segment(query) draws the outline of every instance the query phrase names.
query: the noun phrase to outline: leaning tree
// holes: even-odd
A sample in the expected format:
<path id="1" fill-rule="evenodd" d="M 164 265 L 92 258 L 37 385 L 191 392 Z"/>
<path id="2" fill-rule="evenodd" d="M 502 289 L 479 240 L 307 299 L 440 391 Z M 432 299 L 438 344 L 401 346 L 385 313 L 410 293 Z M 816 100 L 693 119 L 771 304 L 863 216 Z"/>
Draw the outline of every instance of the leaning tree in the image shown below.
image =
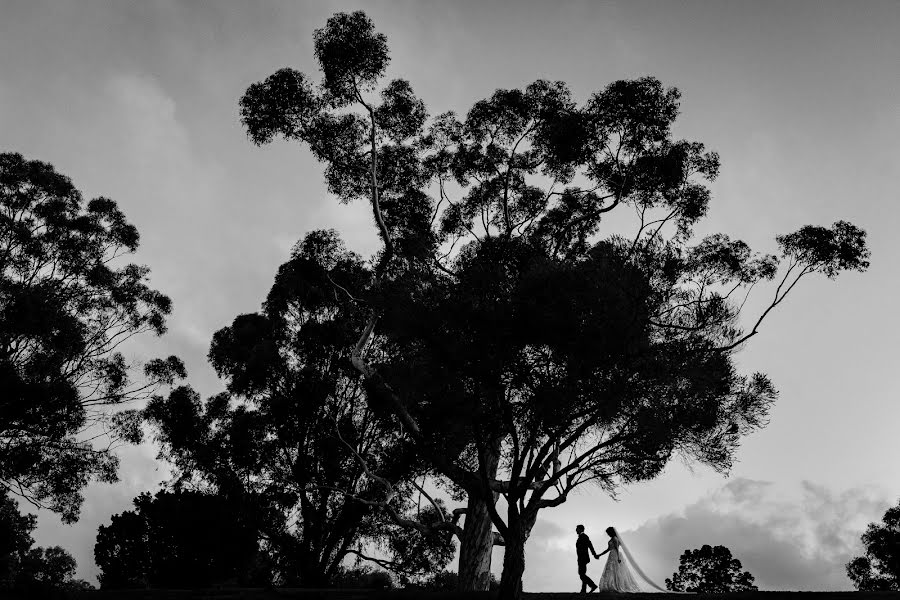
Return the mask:
<path id="1" fill-rule="evenodd" d="M 351 362 L 365 379 L 368 403 L 380 414 L 390 415 L 434 470 L 465 492 L 468 503 L 460 563 L 461 584 L 473 586 L 489 560 L 494 525 L 505 544 L 502 597 L 520 594 L 526 542 L 540 510 L 562 504 L 575 487 L 592 481 L 611 492 L 627 483 L 655 477 L 675 454 L 727 471 L 742 437 L 764 425 L 776 389 L 763 374 L 739 374 L 732 358 L 803 278 L 868 268 L 865 232 L 842 220 L 829 228 L 809 226 L 776 238 L 780 256 L 754 254 L 746 244 L 719 233 L 695 241 L 692 229 L 706 215 L 711 196 L 705 183 L 718 176 L 719 158 L 700 143 L 674 139 L 671 130 L 679 108 L 679 92 L 650 77 L 614 82 L 578 106 L 563 83 L 539 80 L 523 89 L 501 90 L 474 105 L 462 119 L 449 112 L 429 122 L 424 105 L 402 79 L 378 87 L 388 62 L 386 41 L 362 12 L 335 15 L 315 36 L 315 52 L 324 76 L 318 88 L 304 74 L 285 68 L 249 88 L 241 100 L 242 119 L 253 142 L 263 144 L 278 136 L 303 142 L 324 165 L 328 189 L 344 201 L 367 200 L 384 247 L 373 260 L 372 281 L 361 287 L 332 275 L 335 292 L 356 300 L 368 316 L 352 349 Z M 771 296 L 747 328 L 741 325 L 741 310 L 752 291 L 771 281 Z"/>
<path id="2" fill-rule="evenodd" d="M 12 153 L 0 154 L 0 388 L 0 486 L 37 506 L 59 512 L 66 523 L 76 520 L 82 499 L 80 492 L 91 478 L 116 482 L 117 460 L 110 447 L 94 445 L 90 436 L 109 434 L 111 440 L 139 438 L 139 420 L 134 409 L 121 410 L 130 401 L 147 398 L 158 388 L 184 376 L 184 365 L 175 357 L 151 360 L 144 365 L 143 377 L 134 378 L 135 365 L 128 364 L 120 350 L 124 342 L 143 333 L 163 334 L 171 305 L 169 298 L 148 286 L 148 267 L 122 262 L 138 248 L 138 232 L 112 200 L 100 197 L 86 202 L 68 178 L 56 172 L 51 165 Z"/>

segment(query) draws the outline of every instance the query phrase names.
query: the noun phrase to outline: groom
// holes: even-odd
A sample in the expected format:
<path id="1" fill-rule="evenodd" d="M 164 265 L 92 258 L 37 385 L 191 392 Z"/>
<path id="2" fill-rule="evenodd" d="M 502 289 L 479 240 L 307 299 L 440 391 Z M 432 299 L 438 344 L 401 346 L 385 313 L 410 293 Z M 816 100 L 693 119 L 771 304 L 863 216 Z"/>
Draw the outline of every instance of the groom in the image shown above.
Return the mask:
<path id="1" fill-rule="evenodd" d="M 580 523 L 576 528 L 577 537 L 576 547 L 578 566 L 578 573 L 582 583 L 581 588 L 581 593 L 586 593 L 586 587 L 590 587 L 591 593 L 597 589 L 597 585 L 587 576 L 586 569 L 587 565 L 590 560 L 590 554 L 593 554 L 595 558 L 599 558 L 589 538 L 584 532 L 585 528 Z"/>

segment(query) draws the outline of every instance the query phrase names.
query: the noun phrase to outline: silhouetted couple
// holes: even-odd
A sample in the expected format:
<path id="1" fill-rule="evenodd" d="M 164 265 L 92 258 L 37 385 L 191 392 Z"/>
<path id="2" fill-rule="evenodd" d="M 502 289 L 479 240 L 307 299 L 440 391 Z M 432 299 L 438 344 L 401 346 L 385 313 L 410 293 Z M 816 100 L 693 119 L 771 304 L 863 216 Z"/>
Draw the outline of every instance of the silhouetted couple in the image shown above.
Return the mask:
<path id="1" fill-rule="evenodd" d="M 592 592 L 596 590 L 620 592 L 637 592 L 641 591 L 628 566 L 622 559 L 620 549 L 627 553 L 627 549 L 623 545 L 614 527 L 607 527 L 606 532 L 610 538 L 607 549 L 599 554 L 594 550 L 591 540 L 584 532 L 584 525 L 578 525 L 575 530 L 578 535 L 576 546 L 578 565 L 578 573 L 581 580 L 581 593 Z M 609 556 L 599 583 L 595 583 L 587 574 L 587 565 L 592 554 L 596 560 L 608 552 Z M 648 580 L 653 587 L 660 588 Z M 643 575 L 635 565 L 636 569 Z"/>

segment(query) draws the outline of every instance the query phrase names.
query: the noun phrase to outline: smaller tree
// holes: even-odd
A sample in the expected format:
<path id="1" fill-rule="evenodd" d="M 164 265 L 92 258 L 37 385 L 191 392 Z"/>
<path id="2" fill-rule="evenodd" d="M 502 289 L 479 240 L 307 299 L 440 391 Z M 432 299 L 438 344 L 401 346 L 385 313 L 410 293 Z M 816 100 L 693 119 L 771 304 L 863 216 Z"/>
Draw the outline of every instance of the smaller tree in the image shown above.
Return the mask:
<path id="1" fill-rule="evenodd" d="M 260 559 L 256 532 L 241 520 L 241 511 L 225 498 L 191 491 L 160 491 L 154 497 L 146 492 L 134 499 L 135 510 L 112 516 L 110 526 L 100 526 L 95 547 L 95 560 L 101 571 L 99 578 L 103 589 L 146 587 L 156 588 L 175 587 L 206 587 L 214 584 L 265 585 L 271 579 Z"/>
<path id="2" fill-rule="evenodd" d="M 731 551 L 725 546 L 712 547 L 707 544 L 698 549 L 685 551 L 681 556 L 679 569 L 670 579 L 666 579 L 666 589 L 673 591 L 703 593 L 719 593 L 753 591 L 759 589 L 753 584 L 754 576 L 747 571 L 741 571 L 742 565 L 740 561 L 732 556 Z"/>
<path id="3" fill-rule="evenodd" d="M 16 502 L 5 493 L 0 498 L 0 592 L 14 590 L 24 591 L 30 595 L 42 594 L 50 589 L 91 589 L 90 583 L 75 579 L 76 561 L 66 550 L 58 546 L 48 547 L 33 547 L 34 541 L 31 535 L 36 526 L 36 516 L 31 514 L 21 514 Z"/>
<path id="4" fill-rule="evenodd" d="M 881 523 L 870 523 L 861 538 L 866 555 L 853 558 L 846 566 L 847 574 L 859 591 L 900 591 L 900 501 L 898 505 L 890 508 L 885 512 Z"/>

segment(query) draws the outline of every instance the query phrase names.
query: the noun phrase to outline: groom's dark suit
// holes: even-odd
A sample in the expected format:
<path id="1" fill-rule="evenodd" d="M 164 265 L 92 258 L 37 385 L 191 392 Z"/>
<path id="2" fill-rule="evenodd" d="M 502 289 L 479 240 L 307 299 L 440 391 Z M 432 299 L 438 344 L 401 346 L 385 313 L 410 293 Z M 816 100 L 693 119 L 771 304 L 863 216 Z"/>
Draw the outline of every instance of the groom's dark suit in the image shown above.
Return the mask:
<path id="1" fill-rule="evenodd" d="M 590 553 L 596 554 L 596 553 L 588 536 L 582 532 L 578 534 L 576 545 L 577 558 L 578 562 L 578 573 L 582 583 L 581 592 L 586 593 L 586 587 L 590 587 L 592 592 L 596 588 L 596 584 L 586 575 L 586 567 L 590 559 Z"/>

